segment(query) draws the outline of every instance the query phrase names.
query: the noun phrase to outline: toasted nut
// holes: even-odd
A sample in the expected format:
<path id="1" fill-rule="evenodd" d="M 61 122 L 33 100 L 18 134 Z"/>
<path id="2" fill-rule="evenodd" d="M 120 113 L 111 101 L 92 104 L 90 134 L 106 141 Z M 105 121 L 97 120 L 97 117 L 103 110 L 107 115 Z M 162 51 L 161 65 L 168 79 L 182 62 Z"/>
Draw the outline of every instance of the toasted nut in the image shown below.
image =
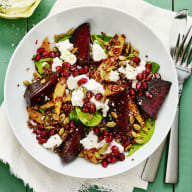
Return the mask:
<path id="1" fill-rule="evenodd" d="M 67 137 L 67 133 L 65 132 L 64 132 L 61 137 L 63 140 Z"/>
<path id="2" fill-rule="evenodd" d="M 74 54 L 75 53 L 78 51 L 78 48 L 73 48 L 71 52 Z"/>
<path id="3" fill-rule="evenodd" d="M 134 141 L 138 144 L 144 144 L 144 141 L 143 140 L 139 138 L 135 138 Z"/>
<path id="4" fill-rule="evenodd" d="M 99 128 L 99 129 L 101 133 L 107 129 L 105 128 Z"/>
<path id="5" fill-rule="evenodd" d="M 119 59 L 119 60 L 123 61 L 127 59 L 126 58 L 125 56 L 121 56 L 120 54 Z"/>
<path id="6" fill-rule="evenodd" d="M 116 119 L 118 117 L 116 113 L 115 112 L 111 112 L 112 117 L 114 117 Z"/>
<path id="7" fill-rule="evenodd" d="M 65 118 L 65 114 L 63 112 L 60 116 L 60 121 L 64 122 Z"/>
<path id="8" fill-rule="evenodd" d="M 41 77 L 39 73 L 37 72 L 35 72 L 33 73 L 34 79 L 39 79 Z"/>
<path id="9" fill-rule="evenodd" d="M 119 139 L 115 139 L 116 142 L 119 143 L 120 143 L 120 140 Z"/>
<path id="10" fill-rule="evenodd" d="M 55 46 L 53 49 L 54 52 L 57 52 L 58 50 L 57 46 L 56 48 Z"/>
<path id="11" fill-rule="evenodd" d="M 129 118 L 130 123 L 133 124 L 134 124 L 135 120 L 133 115 L 132 114 Z"/>
<path id="12" fill-rule="evenodd" d="M 43 84 L 47 81 L 44 79 L 43 78 L 40 82 L 42 83 L 40 84 Z"/>
<path id="13" fill-rule="evenodd" d="M 52 116 L 54 120 L 58 121 L 59 120 L 59 116 L 58 115 L 53 113 Z"/>
<path id="14" fill-rule="evenodd" d="M 103 159 L 104 156 L 99 153 L 100 152 L 95 152 L 95 157 L 98 159 Z"/>
<path id="15" fill-rule="evenodd" d="M 66 34 L 67 35 L 72 35 L 74 33 L 75 29 L 72 28 L 68 30 Z"/>
<path id="16" fill-rule="evenodd" d="M 111 128 L 116 126 L 116 124 L 113 120 L 112 122 L 107 122 L 106 126 Z"/>
<path id="17" fill-rule="evenodd" d="M 142 138 L 142 135 L 139 133 L 137 133 L 136 136 L 138 138 Z"/>
<path id="18" fill-rule="evenodd" d="M 64 132 L 64 128 L 61 128 L 59 131 L 59 135 L 61 136 Z"/>
<path id="19" fill-rule="evenodd" d="M 24 80 L 23 83 L 25 86 L 29 86 L 30 84 L 30 82 L 26 80 Z"/>
<path id="20" fill-rule="evenodd" d="M 65 117 L 63 124 L 66 125 L 70 122 L 70 118 L 68 116 L 66 119 Z"/>
<path id="21" fill-rule="evenodd" d="M 136 132 L 132 131 L 132 135 L 133 137 L 137 137 L 137 136 Z"/>
<path id="22" fill-rule="evenodd" d="M 56 129 L 56 128 L 52 126 L 48 126 L 44 128 L 48 130 L 55 129 Z"/>
<path id="23" fill-rule="evenodd" d="M 99 153 L 103 154 L 104 153 L 106 152 L 109 146 L 108 142 L 107 144 L 106 142 L 99 151 Z"/>
<path id="24" fill-rule="evenodd" d="M 72 97 L 72 95 L 71 94 L 67 94 L 64 98 L 64 102 L 66 102 L 71 101 Z"/>
<path id="25" fill-rule="evenodd" d="M 139 124 L 133 124 L 133 128 L 138 131 L 142 128 L 141 127 Z"/>
<path id="26" fill-rule="evenodd" d="M 132 144 L 130 144 L 126 147 L 125 147 L 124 151 L 127 152 L 132 146 Z"/>
<path id="27" fill-rule="evenodd" d="M 79 157 L 84 157 L 83 153 L 79 153 L 78 156 Z"/>

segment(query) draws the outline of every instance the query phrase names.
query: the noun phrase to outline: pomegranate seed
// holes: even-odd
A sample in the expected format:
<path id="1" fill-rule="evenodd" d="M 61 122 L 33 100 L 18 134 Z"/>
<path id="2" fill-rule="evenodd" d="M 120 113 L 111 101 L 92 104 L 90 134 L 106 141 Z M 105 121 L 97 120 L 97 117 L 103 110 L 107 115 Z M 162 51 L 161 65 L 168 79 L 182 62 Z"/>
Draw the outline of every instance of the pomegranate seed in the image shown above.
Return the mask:
<path id="1" fill-rule="evenodd" d="M 71 64 L 66 62 L 65 62 L 62 64 L 63 68 L 70 68 L 71 66 Z"/>
<path id="2" fill-rule="evenodd" d="M 99 136 L 99 141 L 101 141 L 105 138 L 103 136 Z"/>
<path id="3" fill-rule="evenodd" d="M 73 77 L 75 77 L 79 74 L 78 70 L 74 70 L 73 75 L 72 73 Z"/>
<path id="4" fill-rule="evenodd" d="M 44 138 L 42 138 L 38 140 L 39 145 L 40 144 L 44 144 L 46 141 L 46 139 Z"/>
<path id="5" fill-rule="evenodd" d="M 145 79 L 147 75 L 146 71 L 144 71 L 142 72 L 143 78 L 144 79 Z"/>
<path id="6" fill-rule="evenodd" d="M 151 69 L 152 64 L 151 63 L 147 63 L 145 67 L 147 68 L 145 69 L 149 68 L 147 69 Z"/>
<path id="7" fill-rule="evenodd" d="M 114 144 L 111 148 L 112 151 L 118 151 L 120 149 L 116 146 Z"/>
<path id="8" fill-rule="evenodd" d="M 146 97 L 151 98 L 152 98 L 152 94 L 148 92 L 145 93 Z"/>
<path id="9" fill-rule="evenodd" d="M 101 100 L 102 96 L 102 94 L 101 93 L 97 93 L 95 96 L 95 98 L 97 101 Z"/>
<path id="10" fill-rule="evenodd" d="M 88 99 L 87 97 L 83 99 L 84 104 L 85 103 L 88 103 L 89 101 L 89 97 Z"/>
<path id="11" fill-rule="evenodd" d="M 111 160 L 111 163 L 115 163 L 117 159 L 115 159 L 117 158 L 113 156 Z"/>
<path id="12" fill-rule="evenodd" d="M 91 105 L 92 104 L 88 103 L 84 106 L 87 107 L 89 110 L 91 106 Z"/>
<path id="13" fill-rule="evenodd" d="M 108 136 L 106 136 L 105 140 L 107 143 L 112 142 L 113 138 L 114 137 Z"/>
<path id="14" fill-rule="evenodd" d="M 120 153 L 119 157 L 119 161 L 121 161 L 125 160 L 125 154 L 124 153 Z"/>
<path id="15" fill-rule="evenodd" d="M 139 96 L 141 97 L 143 94 L 143 90 L 139 90 Z"/>
<path id="16" fill-rule="evenodd" d="M 131 88 L 130 90 L 130 94 L 133 95 L 135 95 L 135 93 L 134 89 Z"/>
<path id="17" fill-rule="evenodd" d="M 137 63 L 138 65 L 140 62 L 140 58 L 136 57 L 132 58 L 133 62 Z"/>
<path id="18" fill-rule="evenodd" d="M 45 137 L 47 134 L 48 133 L 44 130 L 45 131 L 42 131 L 40 135 L 42 136 L 40 137 Z"/>
<path id="19" fill-rule="evenodd" d="M 153 74 L 150 73 L 145 79 L 147 81 L 151 80 L 153 78 Z"/>
<path id="20" fill-rule="evenodd" d="M 38 44 L 38 40 L 37 41 L 36 39 L 35 44 Z"/>
<path id="21" fill-rule="evenodd" d="M 139 90 L 142 86 L 141 82 L 137 82 L 136 85 L 136 89 Z"/>
<path id="22" fill-rule="evenodd" d="M 110 134 L 106 131 L 104 131 L 103 135 L 106 136 L 108 136 Z"/>
<path id="23" fill-rule="evenodd" d="M 82 86 L 80 85 L 87 83 L 88 79 L 86 78 L 82 78 L 77 82 L 78 86 Z"/>
<path id="24" fill-rule="evenodd" d="M 158 73 L 154 73 L 154 78 L 157 79 L 161 79 L 161 75 Z"/>
<path id="25" fill-rule="evenodd" d="M 41 48 L 41 47 L 37 49 L 37 53 L 42 54 L 40 53 L 44 52 L 44 48 Z"/>
<path id="26" fill-rule="evenodd" d="M 107 157 L 107 159 L 106 159 L 108 163 L 111 163 L 111 157 Z"/>
<path id="27" fill-rule="evenodd" d="M 41 56 L 44 57 L 48 57 L 49 55 L 50 54 L 46 51 L 42 52 Z"/>
<path id="28" fill-rule="evenodd" d="M 60 56 L 60 52 L 58 51 L 56 52 L 55 53 L 55 57 L 59 57 Z"/>
<path id="29" fill-rule="evenodd" d="M 55 53 L 51 51 L 49 54 L 50 57 L 54 58 L 55 57 Z"/>
<path id="30" fill-rule="evenodd" d="M 152 71 L 151 70 L 150 68 L 146 68 L 145 70 L 146 74 L 148 74 Z"/>
<path id="31" fill-rule="evenodd" d="M 147 89 L 147 85 L 146 82 L 142 82 L 142 87 L 145 89 Z"/>
<path id="32" fill-rule="evenodd" d="M 84 68 L 80 68 L 79 70 L 79 74 L 83 74 L 84 72 Z"/>
<path id="33" fill-rule="evenodd" d="M 35 128 L 33 131 L 34 134 L 37 134 L 37 130 Z"/>
<path id="34" fill-rule="evenodd" d="M 81 107 L 83 108 L 81 110 L 86 113 L 88 113 L 89 109 L 85 107 Z"/>
<path id="35" fill-rule="evenodd" d="M 88 66 L 84 66 L 84 73 L 88 73 L 89 70 Z"/>
<path id="36" fill-rule="evenodd" d="M 132 81 L 130 80 L 127 81 L 127 86 L 130 87 L 132 86 Z"/>
<path id="37" fill-rule="evenodd" d="M 50 129 L 49 135 L 51 136 L 55 134 L 55 130 L 53 128 L 51 131 Z"/>
<path id="38" fill-rule="evenodd" d="M 142 73 L 138 73 L 136 77 L 136 79 L 140 81 L 143 80 L 143 74 Z"/>
<path id="39" fill-rule="evenodd" d="M 105 169 L 108 165 L 108 162 L 105 160 L 102 161 L 102 165 Z"/>
<path id="40" fill-rule="evenodd" d="M 92 103 L 89 109 L 89 112 L 94 113 L 96 110 L 95 104 L 94 106 Z"/>
<path id="41" fill-rule="evenodd" d="M 36 136 L 36 139 L 39 140 L 43 137 L 40 136 Z"/>
<path id="42" fill-rule="evenodd" d="M 70 69 L 71 72 L 74 72 L 76 69 L 78 71 L 76 66 L 71 66 Z"/>
<path id="43" fill-rule="evenodd" d="M 44 129 L 44 126 L 40 124 L 38 126 L 39 129 Z"/>
<path id="44" fill-rule="evenodd" d="M 94 133 L 97 135 L 99 135 L 99 130 L 96 126 L 95 128 L 93 128 Z"/>
<path id="45" fill-rule="evenodd" d="M 69 73 L 65 72 L 64 73 L 63 71 L 62 76 L 67 78 L 71 75 Z"/>
<path id="46" fill-rule="evenodd" d="M 115 137 L 117 139 L 121 139 L 121 135 L 120 134 L 116 134 Z"/>
<path id="47" fill-rule="evenodd" d="M 72 120 L 70 123 L 70 127 L 73 128 L 75 127 L 75 124 Z"/>
<path id="48" fill-rule="evenodd" d="M 123 143 L 123 146 L 126 147 L 130 144 L 130 141 L 125 141 L 127 142 Z"/>
<path id="49" fill-rule="evenodd" d="M 37 61 L 39 61 L 41 57 L 40 54 L 37 54 L 34 60 Z"/>
<path id="50" fill-rule="evenodd" d="M 63 70 L 61 66 L 56 66 L 56 71 L 61 72 L 63 71 L 61 70 Z"/>
<path id="51" fill-rule="evenodd" d="M 41 129 L 37 129 L 36 132 L 37 135 L 40 135 L 42 131 Z"/>
<path id="52" fill-rule="evenodd" d="M 86 96 L 88 99 L 91 99 L 92 95 L 92 92 L 91 91 L 87 91 Z"/>
<path id="53" fill-rule="evenodd" d="M 114 151 L 110 154 L 112 154 L 112 156 L 118 156 L 119 155 L 119 151 Z"/>
<path id="54" fill-rule="evenodd" d="M 113 133 L 111 132 L 110 131 L 109 136 L 113 136 Z"/>

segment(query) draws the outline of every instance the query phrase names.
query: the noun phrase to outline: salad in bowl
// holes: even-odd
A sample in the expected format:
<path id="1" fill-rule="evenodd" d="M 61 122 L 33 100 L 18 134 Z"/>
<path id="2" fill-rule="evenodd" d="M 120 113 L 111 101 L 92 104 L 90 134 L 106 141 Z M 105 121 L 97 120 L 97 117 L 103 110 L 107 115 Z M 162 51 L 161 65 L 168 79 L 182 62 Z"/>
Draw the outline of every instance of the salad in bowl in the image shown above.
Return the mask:
<path id="1" fill-rule="evenodd" d="M 28 126 L 36 136 L 37 142 L 46 149 L 52 150 L 59 155 L 64 163 L 68 163 L 77 158 L 84 158 L 94 164 L 101 164 L 104 168 L 111 164 L 124 161 L 127 156 L 131 156 L 134 152 L 148 142 L 152 136 L 155 128 L 155 121 L 158 117 L 158 111 L 163 103 L 168 94 L 172 83 L 169 81 L 163 80 L 159 71 L 160 65 L 153 61 L 148 61 L 147 56 L 145 61 L 140 59 L 139 50 L 133 47 L 124 34 L 115 34 L 111 37 L 104 32 L 100 34 L 91 34 L 90 23 L 84 23 L 74 29 L 71 29 L 65 33 L 54 36 L 54 43 L 46 37 L 32 59 L 37 70 L 33 73 L 34 77 L 31 82 L 25 80 L 26 89 L 24 95 L 27 105 L 27 111 L 29 115 Z"/>

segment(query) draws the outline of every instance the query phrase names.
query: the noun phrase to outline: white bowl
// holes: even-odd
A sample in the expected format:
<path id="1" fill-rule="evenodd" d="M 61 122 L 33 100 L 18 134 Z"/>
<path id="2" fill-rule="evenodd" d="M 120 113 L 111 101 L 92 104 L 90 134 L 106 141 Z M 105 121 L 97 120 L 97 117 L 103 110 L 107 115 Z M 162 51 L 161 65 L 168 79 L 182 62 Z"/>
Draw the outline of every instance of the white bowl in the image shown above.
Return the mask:
<path id="1" fill-rule="evenodd" d="M 5 99 L 8 118 L 14 133 L 21 144 L 29 154 L 42 164 L 47 167 L 55 171 L 65 175 L 84 178 L 103 178 L 121 173 L 131 169 L 143 161 L 154 152 L 166 136 L 170 128 L 176 111 L 178 86 L 177 83 L 176 71 L 169 54 L 157 36 L 145 25 L 142 22 L 122 11 L 104 7 L 90 6 L 88 7 L 84 6 L 66 10 L 42 21 L 36 26 L 25 36 L 16 49 L 9 64 L 6 76 L 5 85 Z M 36 50 L 45 36 L 48 36 L 50 40 L 53 39 L 54 34 L 58 34 L 64 32 L 73 27 L 74 28 L 84 22 L 90 22 L 91 26 L 91 32 L 96 33 L 105 32 L 112 35 L 116 33 L 119 34 L 123 33 L 132 44 L 132 45 L 140 50 L 140 54 L 143 59 L 148 55 L 148 60 L 153 60 L 160 64 L 160 72 L 162 75 L 163 79 L 171 81 L 172 85 L 169 94 L 159 112 L 154 133 L 150 141 L 131 156 L 125 159 L 127 160 L 111 165 L 104 169 L 101 165 L 95 165 L 81 158 L 78 158 L 71 163 L 67 164 L 62 163 L 58 155 L 45 149 L 37 143 L 35 138 L 27 126 L 26 122 L 28 118 L 28 114 L 26 111 L 26 103 L 23 96 L 24 94 L 25 88 L 23 84 L 23 80 L 31 80 L 34 69 L 34 65 L 31 59 Z M 38 45 L 34 44 L 37 39 L 39 41 Z M 26 70 L 27 67 L 31 67 L 29 71 Z M 17 84 L 21 85 L 18 88 Z"/>

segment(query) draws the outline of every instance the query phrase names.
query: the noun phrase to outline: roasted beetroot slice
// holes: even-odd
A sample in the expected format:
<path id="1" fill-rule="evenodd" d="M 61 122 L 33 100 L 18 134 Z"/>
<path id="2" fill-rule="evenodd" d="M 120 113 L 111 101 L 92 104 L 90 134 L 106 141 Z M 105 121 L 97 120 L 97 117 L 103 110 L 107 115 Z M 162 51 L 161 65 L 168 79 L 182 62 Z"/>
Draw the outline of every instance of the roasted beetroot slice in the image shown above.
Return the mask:
<path id="1" fill-rule="evenodd" d="M 63 143 L 60 148 L 60 152 L 59 155 L 61 158 L 63 162 L 68 163 L 72 161 L 77 157 L 81 150 L 81 146 L 80 141 L 83 131 L 84 130 L 80 127 L 78 128 L 77 128 L 75 132 L 72 135 L 68 135 L 66 140 Z"/>
<path id="2" fill-rule="evenodd" d="M 118 131 L 122 134 L 126 134 L 131 126 L 128 119 L 128 112 L 129 114 L 128 105 L 128 99 L 127 97 L 128 93 L 127 89 L 124 89 L 124 90 L 118 93 L 111 96 L 110 97 L 110 107 L 111 111 L 112 111 L 116 112 L 118 116 L 116 120 L 116 125 L 117 131 Z"/>
<path id="3" fill-rule="evenodd" d="M 160 107 L 164 101 L 166 97 L 169 92 L 170 86 L 171 86 L 171 82 L 162 80 L 151 80 L 147 82 L 148 89 L 147 91 L 152 94 L 152 98 L 149 98 L 145 96 L 140 97 L 137 99 L 138 105 L 140 105 L 141 108 L 144 113 L 149 117 L 154 118 L 160 108 Z"/>
<path id="4" fill-rule="evenodd" d="M 52 73 L 48 75 L 43 79 L 45 79 L 45 83 L 41 83 L 41 81 L 40 79 L 35 82 L 31 84 L 27 87 L 25 92 L 24 97 L 26 101 L 29 106 L 32 106 L 39 102 L 39 98 L 44 95 L 47 91 L 49 91 L 52 86 L 55 85 L 58 79 L 58 73 L 56 72 L 57 73 Z"/>
<path id="5" fill-rule="evenodd" d="M 72 42 L 73 42 L 75 48 L 78 48 L 77 57 L 77 61 L 79 65 L 85 65 L 89 64 L 89 55 L 90 37 L 90 24 L 88 23 L 84 23 L 77 27 L 73 34 L 72 38 Z"/>

